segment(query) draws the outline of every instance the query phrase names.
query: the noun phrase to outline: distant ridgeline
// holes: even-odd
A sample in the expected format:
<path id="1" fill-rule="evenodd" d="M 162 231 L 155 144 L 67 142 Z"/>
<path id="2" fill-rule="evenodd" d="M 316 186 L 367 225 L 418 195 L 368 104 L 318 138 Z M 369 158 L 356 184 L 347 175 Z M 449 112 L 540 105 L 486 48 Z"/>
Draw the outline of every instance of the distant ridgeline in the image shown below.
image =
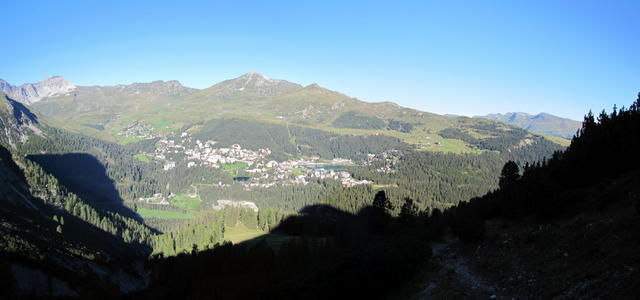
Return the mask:
<path id="1" fill-rule="evenodd" d="M 524 113 L 508 113 L 504 114 L 491 114 L 483 116 L 474 116 L 474 118 L 486 118 L 518 126 L 531 131 L 543 134 L 547 134 L 571 139 L 576 133 L 576 132 L 581 126 L 580 122 L 565 118 L 561 118 L 547 113 L 542 113 L 535 115 L 531 115 Z"/>

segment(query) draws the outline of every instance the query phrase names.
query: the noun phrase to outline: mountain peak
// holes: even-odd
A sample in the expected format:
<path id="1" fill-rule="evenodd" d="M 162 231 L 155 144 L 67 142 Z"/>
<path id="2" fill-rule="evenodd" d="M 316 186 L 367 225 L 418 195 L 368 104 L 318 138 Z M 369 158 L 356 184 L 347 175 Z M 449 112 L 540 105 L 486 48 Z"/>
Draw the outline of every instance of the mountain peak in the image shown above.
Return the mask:
<path id="1" fill-rule="evenodd" d="M 0 90 L 14 99 L 22 103 L 29 104 L 35 103 L 43 98 L 58 95 L 62 95 L 71 92 L 77 88 L 75 85 L 61 76 L 51 76 L 37 83 L 29 83 L 18 86 L 14 86 L 3 80 L 0 80 Z"/>
<path id="2" fill-rule="evenodd" d="M 224 81 L 215 85 L 210 88 L 217 91 L 216 93 L 220 95 L 230 94 L 228 93 L 246 92 L 263 96 L 272 96 L 291 92 L 303 88 L 300 85 L 283 80 L 281 80 L 270 78 L 256 71 L 251 71 L 237 78 Z"/>
<path id="3" fill-rule="evenodd" d="M 266 79 L 271 79 L 256 71 L 251 71 L 241 76 L 242 77 L 260 77 Z"/>
<path id="4" fill-rule="evenodd" d="M 41 83 L 48 82 L 70 82 L 66 80 L 63 76 L 57 75 L 53 75 L 55 76 L 51 76 L 44 79 Z"/>
<path id="5" fill-rule="evenodd" d="M 49 88 L 54 93 L 64 92 L 71 91 L 77 87 L 72 83 L 61 76 L 51 76 L 36 84 L 41 90 L 42 92 L 44 88 Z"/>
<path id="6" fill-rule="evenodd" d="M 264 86 L 281 83 L 286 81 L 273 79 L 267 77 L 260 73 L 255 71 L 252 71 L 247 73 L 236 79 L 240 81 L 245 83 L 245 85 L 250 85 L 258 87 L 260 86 Z"/>

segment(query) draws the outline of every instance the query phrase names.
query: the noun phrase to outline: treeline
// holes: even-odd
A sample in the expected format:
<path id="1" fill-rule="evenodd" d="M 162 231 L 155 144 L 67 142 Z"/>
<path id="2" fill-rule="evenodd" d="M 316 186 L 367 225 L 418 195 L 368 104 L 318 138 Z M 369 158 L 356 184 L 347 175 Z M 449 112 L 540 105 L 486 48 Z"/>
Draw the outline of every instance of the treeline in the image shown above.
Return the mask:
<path id="1" fill-rule="evenodd" d="M 240 223 L 252 230 L 261 230 L 267 232 L 278 225 L 286 215 L 292 214 L 281 210 L 268 208 L 259 210 L 257 213 L 251 209 L 239 207 L 226 207 L 221 211 L 211 210 L 202 213 L 195 219 L 182 222 L 181 226 L 172 229 L 154 237 L 153 245 L 156 255 L 167 256 L 194 251 L 212 248 L 224 241 L 225 228 L 238 226 Z"/>
<path id="2" fill-rule="evenodd" d="M 409 133 L 413 130 L 414 126 L 414 124 L 396 120 L 392 119 L 389 119 L 388 122 L 387 129 L 401 132 L 405 133 Z"/>
<path id="3" fill-rule="evenodd" d="M 588 209 L 601 210 L 612 205 L 616 199 L 589 199 L 587 195 L 591 187 L 606 180 L 620 176 L 628 172 L 640 169 L 640 108 L 640 93 L 638 99 L 627 109 L 623 108 L 619 110 L 615 107 L 609 115 L 603 110 L 596 119 L 591 112 L 586 115 L 581 128 L 573 139 L 571 145 L 564 151 L 557 151 L 550 159 L 524 166 L 521 176 L 518 167 L 514 162 L 505 163 L 500 178 L 500 189 L 488 193 L 482 197 L 473 199 L 468 203 L 463 203 L 445 213 L 454 230 L 462 237 L 468 240 L 482 239 L 484 233 L 482 223 L 488 218 L 501 217 L 516 221 L 531 216 L 543 220 Z M 625 194 L 621 199 L 630 196 Z"/>
<path id="4" fill-rule="evenodd" d="M 350 111 L 342 114 L 332 122 L 332 126 L 338 128 L 367 129 L 379 130 L 384 129 L 392 130 L 407 133 L 411 132 L 413 130 L 414 124 L 392 119 L 386 121 L 377 117 L 357 114 L 356 112 Z"/>
<path id="5" fill-rule="evenodd" d="M 413 146 L 405 143 L 397 138 L 384 135 L 341 135 L 319 130 L 295 126 L 289 126 L 290 131 L 301 154 L 308 156 L 318 156 L 329 159 L 340 157 L 347 158 L 360 162 L 366 159 L 368 153 L 378 154 L 392 150 L 398 150 L 407 151 L 413 149 Z"/>

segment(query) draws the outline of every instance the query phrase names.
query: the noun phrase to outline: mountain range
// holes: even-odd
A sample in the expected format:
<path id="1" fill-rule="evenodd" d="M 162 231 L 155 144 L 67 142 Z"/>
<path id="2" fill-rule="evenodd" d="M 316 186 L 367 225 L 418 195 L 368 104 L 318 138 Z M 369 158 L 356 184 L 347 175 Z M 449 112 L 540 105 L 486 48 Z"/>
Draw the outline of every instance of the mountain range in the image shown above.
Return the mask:
<path id="1" fill-rule="evenodd" d="M 313 84 L 307 86 L 267 77 L 257 72 L 250 72 L 237 78 L 223 81 L 205 89 L 196 89 L 185 87 L 177 81 L 159 81 L 110 86 L 77 86 L 58 76 L 49 78 L 37 84 L 24 84 L 17 87 L 0 80 L 3 92 L 13 99 L 29 106 L 36 112 L 62 128 L 107 140 L 127 143 L 137 140 L 119 135 L 128 126 L 136 122 L 150 125 L 153 132 L 170 132 L 186 126 L 193 127 L 196 123 L 212 119 L 237 118 L 286 126 L 292 124 L 339 134 L 354 134 L 361 135 L 382 134 L 394 137 L 425 150 L 452 152 L 473 152 L 479 150 L 473 143 L 449 136 L 445 137 L 438 134 L 444 129 L 454 128 L 480 139 L 490 138 L 514 128 L 500 123 L 490 123 L 494 133 L 478 128 L 485 126 L 486 120 L 459 117 L 453 118 L 403 107 L 391 102 L 368 103 Z M 529 126 L 531 131 L 556 135 L 554 130 L 543 130 L 541 126 Z M 565 146 L 569 141 L 546 135 L 546 138 Z M 568 138 L 569 133 L 560 135 Z"/>
<path id="2" fill-rule="evenodd" d="M 571 139 L 575 134 L 581 125 L 581 122 L 566 118 L 559 117 L 546 113 L 541 113 L 534 115 L 521 112 L 511 112 L 503 114 L 490 114 L 482 116 L 474 116 L 474 118 L 485 118 L 515 125 L 531 131 Z"/>
<path id="3" fill-rule="evenodd" d="M 44 98 L 53 96 L 66 94 L 74 91 L 77 87 L 73 84 L 60 76 L 52 76 L 38 83 L 30 84 L 32 83 L 23 84 L 19 86 L 15 86 L 10 84 L 4 80 L 0 78 L 0 90 L 11 97 L 13 99 L 21 102 L 25 104 L 32 104 Z"/>

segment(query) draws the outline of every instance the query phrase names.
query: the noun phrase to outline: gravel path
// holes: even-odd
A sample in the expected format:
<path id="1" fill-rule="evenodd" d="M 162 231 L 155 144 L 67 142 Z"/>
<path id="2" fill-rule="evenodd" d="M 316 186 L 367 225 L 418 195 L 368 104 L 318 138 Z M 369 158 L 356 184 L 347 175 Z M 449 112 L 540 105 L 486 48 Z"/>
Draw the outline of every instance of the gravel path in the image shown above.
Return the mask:
<path id="1" fill-rule="evenodd" d="M 443 241 L 432 245 L 433 256 L 431 260 L 434 264 L 439 265 L 441 269 L 436 273 L 430 281 L 426 282 L 425 287 L 416 297 L 418 299 L 427 299 L 438 298 L 437 295 L 443 294 L 439 290 L 444 280 L 450 281 L 445 288 L 451 288 L 452 284 L 457 289 L 456 293 L 462 295 L 468 299 L 517 299 L 503 293 L 505 292 L 497 287 L 493 281 L 482 274 L 475 271 L 471 268 L 469 259 L 463 255 L 462 247 L 458 239 L 448 232 Z"/>

